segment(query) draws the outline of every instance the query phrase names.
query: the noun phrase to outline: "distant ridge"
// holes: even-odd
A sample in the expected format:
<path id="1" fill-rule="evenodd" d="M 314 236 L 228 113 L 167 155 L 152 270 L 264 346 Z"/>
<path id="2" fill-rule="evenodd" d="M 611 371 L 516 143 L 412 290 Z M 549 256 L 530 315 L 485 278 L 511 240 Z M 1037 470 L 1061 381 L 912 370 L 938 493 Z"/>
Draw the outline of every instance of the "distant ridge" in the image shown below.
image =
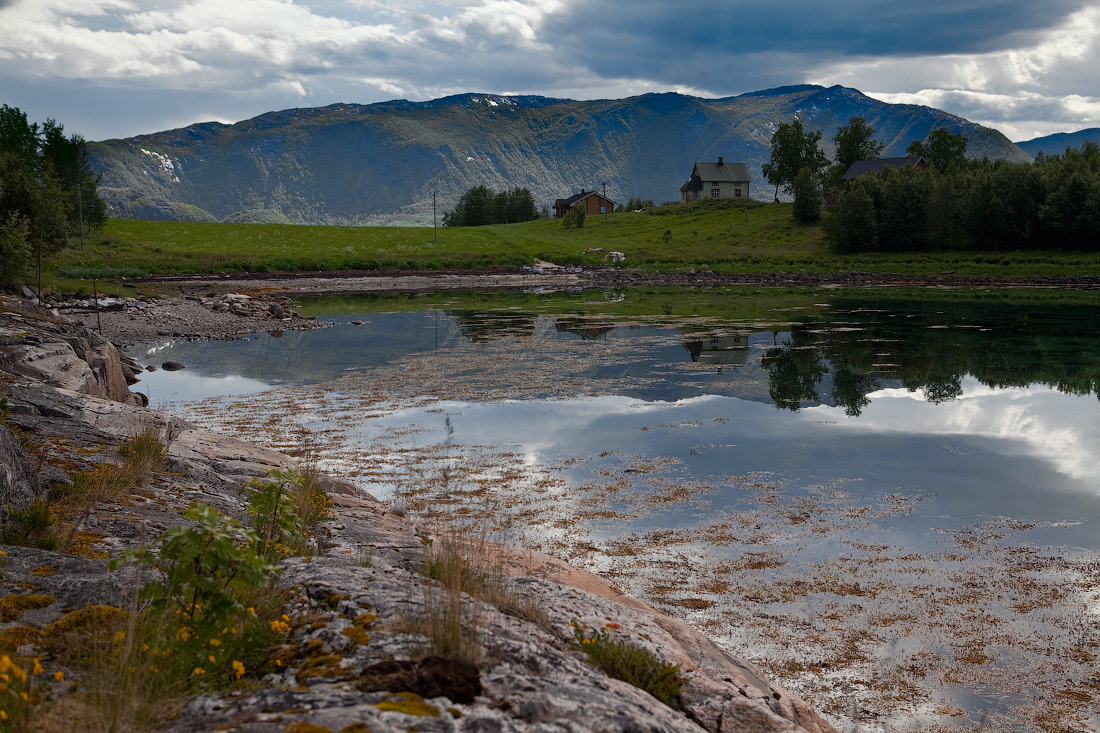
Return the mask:
<path id="1" fill-rule="evenodd" d="M 745 163 L 752 177 L 752 195 L 765 199 L 771 195 L 760 168 L 770 155 L 770 139 L 778 125 L 798 117 L 808 129 L 821 130 L 827 154 L 832 154 L 832 135 L 853 116 L 864 115 L 885 147 L 883 155 L 903 155 L 909 143 L 940 127 L 968 136 L 970 156 L 1023 161 L 1030 157 L 996 131 L 929 107 L 886 104 L 851 88 L 798 85 L 709 100 L 675 93 L 654 93 L 618 100 L 577 101 L 545 97 L 466 93 L 423 102 L 396 100 L 367 105 L 343 104 L 275 111 L 230 125 L 212 122 L 130 138 L 88 144 L 91 164 L 102 177 L 100 186 L 113 216 L 200 221 L 286 221 L 327 224 L 431 224 L 433 192 L 440 218 L 469 186 L 485 185 L 496 190 L 529 187 L 540 206 L 582 190 L 603 189 L 617 202 L 636 197 L 662 202 L 676 198 L 695 161 L 718 159 Z"/>
<path id="2" fill-rule="evenodd" d="M 1080 148 L 1085 142 L 1090 141 L 1100 144 L 1100 128 L 1090 128 L 1070 133 L 1056 133 L 1051 135 L 1035 138 L 1031 140 L 1016 143 L 1016 145 L 1033 157 L 1041 151 L 1048 155 L 1061 154 L 1068 148 Z"/>

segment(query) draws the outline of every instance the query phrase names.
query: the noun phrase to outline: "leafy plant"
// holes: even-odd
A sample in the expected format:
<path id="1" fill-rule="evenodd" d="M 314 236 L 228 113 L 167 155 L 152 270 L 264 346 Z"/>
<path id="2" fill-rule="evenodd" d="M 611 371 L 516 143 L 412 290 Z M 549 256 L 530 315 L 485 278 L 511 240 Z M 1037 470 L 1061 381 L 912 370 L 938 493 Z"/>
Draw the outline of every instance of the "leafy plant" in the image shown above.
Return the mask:
<path id="1" fill-rule="evenodd" d="M 193 638 L 200 648 L 218 637 L 224 629 L 235 627 L 241 618 L 249 614 L 245 601 L 247 592 L 264 586 L 277 569 L 254 550 L 260 539 L 256 533 L 204 503 L 193 503 L 184 515 L 196 523 L 188 529 L 177 525 L 162 534 L 159 556 L 154 555 L 147 547 L 129 551 L 111 563 L 112 569 L 129 560 L 156 568 L 162 578 L 146 583 L 139 595 L 149 601 L 151 613 L 166 616 L 171 609 L 179 618 L 175 635 L 185 646 Z"/>
<path id="2" fill-rule="evenodd" d="M 613 638 L 610 631 L 616 625 L 610 624 L 603 629 L 594 629 L 575 620 L 569 624 L 573 630 L 575 646 L 586 654 L 589 662 L 609 676 L 626 682 L 645 691 L 666 705 L 678 710 L 682 709 L 680 666 L 667 663 L 648 650 L 634 645 L 624 640 Z"/>
<path id="3" fill-rule="evenodd" d="M 248 497 L 248 510 L 259 538 L 258 553 L 269 561 L 274 562 L 288 556 L 305 545 L 304 523 L 298 511 L 294 497 L 294 489 L 302 487 L 305 482 L 302 476 L 295 470 L 281 471 L 277 469 L 269 472 L 270 480 L 252 479 L 244 488 L 252 490 Z"/>

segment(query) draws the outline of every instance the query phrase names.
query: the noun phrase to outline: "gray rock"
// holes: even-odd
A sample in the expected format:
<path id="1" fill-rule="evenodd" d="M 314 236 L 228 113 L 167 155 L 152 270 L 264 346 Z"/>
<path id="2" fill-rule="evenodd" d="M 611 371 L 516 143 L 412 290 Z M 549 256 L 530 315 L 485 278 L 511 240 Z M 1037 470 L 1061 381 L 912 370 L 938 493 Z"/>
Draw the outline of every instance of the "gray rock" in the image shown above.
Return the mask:
<path id="1" fill-rule="evenodd" d="M 6 520 L 10 507 L 21 508 L 33 502 L 40 488 L 40 479 L 34 468 L 34 463 L 26 453 L 13 433 L 6 425 L 0 424 L 0 519 Z"/>

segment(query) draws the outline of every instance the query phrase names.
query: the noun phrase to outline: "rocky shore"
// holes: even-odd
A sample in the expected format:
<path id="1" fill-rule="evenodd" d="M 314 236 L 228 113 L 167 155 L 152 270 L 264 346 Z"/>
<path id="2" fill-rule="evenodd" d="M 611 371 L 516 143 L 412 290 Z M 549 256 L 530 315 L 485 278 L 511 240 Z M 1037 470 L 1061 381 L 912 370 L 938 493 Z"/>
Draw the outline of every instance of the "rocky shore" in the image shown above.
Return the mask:
<path id="1" fill-rule="evenodd" d="M 422 574 L 433 540 L 352 483 L 332 477 L 324 479 L 336 516 L 326 524 L 323 548 L 311 557 L 287 559 L 278 583 L 296 592 L 285 612 L 291 623 L 283 669 L 223 693 L 201 695 L 184 701 L 157 729 L 169 731 L 224 731 L 322 733 L 326 731 L 833 731 L 832 727 L 806 704 L 694 630 L 618 592 L 604 581 L 546 556 L 504 548 L 493 551 L 509 570 L 509 592 L 539 611 L 533 621 L 463 594 L 460 601 L 463 623 L 483 649 L 475 664 L 424 658 L 425 641 L 402 620 L 425 615 L 434 582 Z M 40 659 L 47 676 L 39 730 L 91 731 L 91 722 L 72 716 L 92 682 L 81 669 L 64 667 L 36 642 L 50 624 L 92 604 L 127 607 L 134 580 L 127 570 L 107 571 L 108 558 L 155 540 L 165 529 L 183 523 L 182 513 L 192 501 L 201 501 L 231 516 L 244 519 L 245 482 L 271 469 L 295 467 L 295 460 L 271 450 L 200 430 L 168 414 L 148 409 L 126 387 L 128 366 L 111 343 L 89 327 L 15 299 L 0 301 L 0 367 L 5 416 L 0 427 L 0 502 L 7 522 L 10 511 L 62 495 L 76 475 L 119 460 L 118 443 L 149 429 L 162 437 L 165 469 L 74 517 L 64 552 L 5 544 L 0 580 L 0 644 L 13 659 Z M 148 331 L 125 329 L 126 320 L 172 335 L 230 336 L 259 322 L 311 328 L 307 320 L 272 308 L 273 299 L 223 299 L 217 294 L 170 303 L 169 312 L 158 315 L 156 304 L 130 308 L 123 302 L 104 324 L 104 333 L 142 339 Z M 604 674 L 585 660 L 571 623 L 588 624 L 679 666 L 682 688 L 676 710 L 640 689 Z M 69 310 L 86 325 L 96 314 Z"/>

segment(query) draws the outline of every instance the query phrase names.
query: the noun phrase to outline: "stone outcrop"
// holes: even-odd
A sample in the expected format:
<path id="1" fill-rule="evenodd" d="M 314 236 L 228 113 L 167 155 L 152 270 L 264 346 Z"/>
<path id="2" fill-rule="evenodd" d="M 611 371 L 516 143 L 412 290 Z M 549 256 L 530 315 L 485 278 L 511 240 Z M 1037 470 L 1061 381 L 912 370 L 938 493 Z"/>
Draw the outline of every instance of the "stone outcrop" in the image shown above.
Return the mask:
<path id="1" fill-rule="evenodd" d="M 296 624 L 285 644 L 283 669 L 233 693 L 202 695 L 189 700 L 161 729 L 178 733 L 217 730 L 272 733 L 294 730 L 369 730 L 377 732 L 434 731 L 671 731 L 828 733 L 834 729 L 801 700 L 766 679 L 754 666 L 729 654 L 696 631 L 615 590 L 604 581 L 547 556 L 506 548 L 489 549 L 515 573 L 504 582 L 530 612 L 521 615 L 463 594 L 460 605 L 463 631 L 476 649 L 466 661 L 431 657 L 421 621 L 443 591 L 422 574 L 432 540 L 349 481 L 325 478 L 336 518 L 326 523 L 314 557 L 287 559 L 279 582 L 294 594 L 287 617 L 308 620 Z M 248 479 L 273 469 L 295 466 L 286 455 L 197 429 L 178 418 L 143 407 L 120 392 L 111 372 L 126 373 L 116 353 L 74 326 L 17 314 L 0 314 L 0 364 L 12 423 L 38 444 L 32 461 L 9 430 L 0 426 L 0 489 L 12 501 L 37 495 L 64 470 L 86 470 L 113 459 L 112 447 L 124 438 L 152 429 L 165 442 L 165 471 L 128 496 L 101 503 L 74 525 L 106 556 L 152 541 L 164 530 L 181 522 L 184 508 L 197 499 L 241 518 Z M 0 595 L 36 593 L 41 600 L 1 626 L 25 625 L 42 628 L 70 610 L 92 604 L 127 605 L 135 584 L 128 571 L 107 572 L 106 560 L 8 545 L 0 582 Z M 571 622 L 595 627 L 680 667 L 683 685 L 677 710 L 638 688 L 603 674 L 577 647 Z M 58 699 L 72 693 L 73 687 L 52 683 L 49 693 Z M 66 679 L 80 689 L 80 670 L 64 670 Z"/>
<path id="2" fill-rule="evenodd" d="M 131 361 L 123 359 L 114 345 L 90 329 L 42 315 L 9 311 L 0 329 L 0 368 L 9 373 L 23 376 L 42 383 L 79 393 L 137 405 L 144 404 L 142 395 L 130 392 L 128 387 L 137 368 Z"/>
<path id="3" fill-rule="evenodd" d="M 6 425 L 0 425 L 0 520 L 6 520 L 10 507 L 24 507 L 33 502 L 38 493 L 40 483 L 38 475 L 32 462 L 11 430 Z"/>

